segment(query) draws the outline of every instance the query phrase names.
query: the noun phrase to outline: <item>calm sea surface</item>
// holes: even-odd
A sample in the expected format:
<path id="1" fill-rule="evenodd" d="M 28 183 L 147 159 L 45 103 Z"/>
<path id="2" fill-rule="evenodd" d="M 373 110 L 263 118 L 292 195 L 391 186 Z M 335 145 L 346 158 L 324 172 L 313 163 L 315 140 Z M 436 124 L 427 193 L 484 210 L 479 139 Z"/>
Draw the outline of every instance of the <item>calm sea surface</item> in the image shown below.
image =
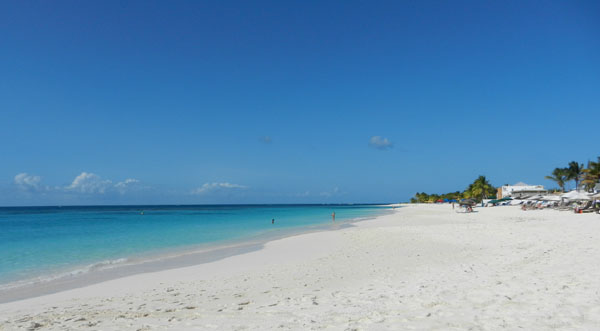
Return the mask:
<path id="1" fill-rule="evenodd" d="M 386 213 L 387 208 L 375 205 L 200 205 L 196 206 L 100 206 L 78 207 L 18 207 L 0 208 L 0 285 L 42 277 L 55 277 L 66 272 L 71 274 L 93 271 L 93 269 L 125 263 L 132 259 L 177 250 L 183 250 L 204 245 L 216 245 L 246 240 L 262 236 L 276 236 L 290 230 L 307 228 L 331 223 L 331 213 L 336 212 L 336 224 Z M 275 218 L 275 224 L 270 223 Z"/>

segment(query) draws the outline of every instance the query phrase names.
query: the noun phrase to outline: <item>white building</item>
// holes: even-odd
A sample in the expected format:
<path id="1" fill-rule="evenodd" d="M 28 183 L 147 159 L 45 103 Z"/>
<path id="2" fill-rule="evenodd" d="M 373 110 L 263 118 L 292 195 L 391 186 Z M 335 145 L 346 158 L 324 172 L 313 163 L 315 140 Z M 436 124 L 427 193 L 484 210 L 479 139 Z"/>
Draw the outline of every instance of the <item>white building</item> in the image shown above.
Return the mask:
<path id="1" fill-rule="evenodd" d="M 546 194 L 547 192 L 543 185 L 530 185 L 520 182 L 513 185 L 506 185 L 501 187 L 498 198 L 509 197 L 518 198 L 527 197 L 540 194 Z"/>

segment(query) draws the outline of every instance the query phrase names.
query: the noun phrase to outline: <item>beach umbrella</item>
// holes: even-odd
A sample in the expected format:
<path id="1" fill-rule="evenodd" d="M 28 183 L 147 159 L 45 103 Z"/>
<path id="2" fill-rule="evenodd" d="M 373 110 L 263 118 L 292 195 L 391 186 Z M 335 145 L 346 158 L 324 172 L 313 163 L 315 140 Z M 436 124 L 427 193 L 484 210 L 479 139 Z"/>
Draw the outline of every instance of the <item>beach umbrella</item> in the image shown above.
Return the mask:
<path id="1" fill-rule="evenodd" d="M 566 193 L 564 193 L 560 196 L 561 198 L 570 199 L 573 197 L 578 196 L 576 195 L 580 192 L 575 191 L 577 190 L 573 190 Z"/>
<path id="2" fill-rule="evenodd" d="M 582 192 L 572 191 L 565 194 L 560 197 L 570 200 L 591 200 L 591 197 L 587 194 Z"/>
<path id="3" fill-rule="evenodd" d="M 467 205 L 474 206 L 476 203 L 476 201 L 472 199 L 464 199 L 460 201 L 460 205 Z"/>
<path id="4" fill-rule="evenodd" d="M 543 195 L 542 200 L 547 201 L 559 201 L 562 199 L 558 196 L 554 195 L 550 195 L 548 196 L 544 196 Z"/>

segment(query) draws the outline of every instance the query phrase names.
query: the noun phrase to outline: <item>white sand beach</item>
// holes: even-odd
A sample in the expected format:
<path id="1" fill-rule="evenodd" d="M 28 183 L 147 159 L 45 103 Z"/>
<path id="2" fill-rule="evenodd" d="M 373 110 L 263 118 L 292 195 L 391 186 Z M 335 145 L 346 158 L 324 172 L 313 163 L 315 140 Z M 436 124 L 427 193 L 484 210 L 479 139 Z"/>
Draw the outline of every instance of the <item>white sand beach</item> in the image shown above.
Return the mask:
<path id="1" fill-rule="evenodd" d="M 383 330 L 600 330 L 600 214 L 576 214 L 551 210 L 522 211 L 517 207 L 478 208 L 471 214 L 455 213 L 449 205 L 405 205 L 393 214 L 357 223 L 351 228 L 305 234 L 268 242 L 263 249 L 196 266 L 135 275 L 58 293 L 0 305 L 0 330 L 147 330 L 182 329 L 251 330 L 280 329 Z"/>

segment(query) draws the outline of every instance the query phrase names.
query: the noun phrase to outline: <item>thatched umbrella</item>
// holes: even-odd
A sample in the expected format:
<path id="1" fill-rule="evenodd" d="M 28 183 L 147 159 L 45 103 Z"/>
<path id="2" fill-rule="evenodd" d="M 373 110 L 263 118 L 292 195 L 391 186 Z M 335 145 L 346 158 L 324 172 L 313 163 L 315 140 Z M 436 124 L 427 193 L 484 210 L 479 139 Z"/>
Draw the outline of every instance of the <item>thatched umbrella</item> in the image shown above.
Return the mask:
<path id="1" fill-rule="evenodd" d="M 474 200 L 472 199 L 464 199 L 459 202 L 459 203 L 461 206 L 464 205 L 470 206 L 474 206 L 478 203 Z"/>

